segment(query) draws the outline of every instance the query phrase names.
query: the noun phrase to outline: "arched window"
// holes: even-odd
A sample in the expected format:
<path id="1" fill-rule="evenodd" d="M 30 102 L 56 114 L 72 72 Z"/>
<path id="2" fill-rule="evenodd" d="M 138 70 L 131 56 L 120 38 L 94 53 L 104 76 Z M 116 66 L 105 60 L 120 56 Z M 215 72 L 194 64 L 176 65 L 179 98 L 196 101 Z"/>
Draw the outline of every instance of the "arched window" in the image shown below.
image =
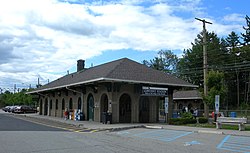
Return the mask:
<path id="1" fill-rule="evenodd" d="M 62 110 L 65 110 L 65 101 L 66 100 L 62 99 Z"/>
<path id="2" fill-rule="evenodd" d="M 52 100 L 50 100 L 50 109 L 52 109 Z"/>
<path id="3" fill-rule="evenodd" d="M 79 97 L 78 100 L 78 107 L 76 108 L 81 109 L 81 97 Z"/>
<path id="4" fill-rule="evenodd" d="M 58 110 L 58 99 L 56 99 L 56 110 Z"/>
<path id="5" fill-rule="evenodd" d="M 179 110 L 183 109 L 183 105 L 181 104 L 179 104 L 178 109 L 181 109 Z"/>
<path id="6" fill-rule="evenodd" d="M 72 110 L 73 108 L 73 103 L 72 98 L 70 98 L 69 105 L 69 109 Z"/>

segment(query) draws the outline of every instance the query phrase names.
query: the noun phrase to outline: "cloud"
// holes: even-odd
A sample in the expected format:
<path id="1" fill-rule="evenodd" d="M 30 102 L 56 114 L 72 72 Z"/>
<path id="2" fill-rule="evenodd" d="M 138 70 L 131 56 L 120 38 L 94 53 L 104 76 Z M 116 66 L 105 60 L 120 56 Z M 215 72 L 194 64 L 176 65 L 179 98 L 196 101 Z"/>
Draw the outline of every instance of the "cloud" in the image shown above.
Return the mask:
<path id="1" fill-rule="evenodd" d="M 202 14 L 203 9 L 200 5 L 200 0 L 182 0 L 178 1 L 160 0 L 118 0 L 110 1 L 56 0 L 43 0 L 39 1 L 29 0 L 9 0 L 7 1 L 1 0 L 0 11 L 0 80 L 6 80 L 6 76 L 12 84 L 18 80 L 21 82 L 35 83 L 38 77 L 44 80 L 50 79 L 51 81 L 62 75 L 75 64 L 77 59 L 88 59 L 95 56 L 100 55 L 105 51 L 129 49 L 141 51 L 148 51 L 164 49 L 181 50 L 185 48 L 189 48 L 190 44 L 201 30 L 202 26 L 192 18 L 185 18 L 177 15 L 178 11 L 191 14 Z M 224 27 L 221 28 L 228 30 L 233 27 L 228 26 Z M 219 23 L 213 28 L 219 29 Z"/>
<path id="2" fill-rule="evenodd" d="M 229 14 L 225 16 L 224 17 L 224 21 L 229 22 L 241 22 L 241 23 L 245 21 L 245 16 L 241 14 L 233 13 L 234 14 Z"/>

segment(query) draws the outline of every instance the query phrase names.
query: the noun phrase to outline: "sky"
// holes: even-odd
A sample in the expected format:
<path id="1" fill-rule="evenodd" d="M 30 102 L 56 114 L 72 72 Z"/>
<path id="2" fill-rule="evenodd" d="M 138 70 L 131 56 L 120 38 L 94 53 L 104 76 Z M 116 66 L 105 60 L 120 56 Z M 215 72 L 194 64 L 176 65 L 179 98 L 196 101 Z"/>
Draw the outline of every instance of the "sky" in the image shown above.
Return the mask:
<path id="1" fill-rule="evenodd" d="M 19 89 L 31 87 L 35 87 L 39 79 L 42 85 L 54 80 L 67 74 L 67 70 L 71 73 L 76 72 L 77 59 L 84 59 L 86 68 L 126 57 L 136 61 L 140 63 L 144 60 L 149 60 L 154 58 L 159 50 L 171 50 L 179 57 L 181 57 L 184 49 L 191 48 L 191 43 L 202 30 L 202 22 L 195 20 L 195 17 L 205 19 L 213 24 L 206 27 L 208 31 L 213 31 L 220 37 L 226 37 L 232 30 L 239 34 L 244 31 L 242 27 L 246 25 L 245 16 L 250 15 L 249 0 L 0 0 L 0 91 L 4 92 L 6 90 L 13 92 L 14 88 Z"/>

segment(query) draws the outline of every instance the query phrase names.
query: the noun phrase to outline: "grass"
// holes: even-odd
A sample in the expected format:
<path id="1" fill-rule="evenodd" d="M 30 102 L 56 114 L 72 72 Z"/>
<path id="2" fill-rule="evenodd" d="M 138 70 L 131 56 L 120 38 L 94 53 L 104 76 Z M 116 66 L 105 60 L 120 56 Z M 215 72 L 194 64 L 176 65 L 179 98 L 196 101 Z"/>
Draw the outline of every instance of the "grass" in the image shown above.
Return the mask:
<path id="1" fill-rule="evenodd" d="M 203 124 L 187 124 L 187 126 L 194 127 L 209 128 L 216 128 L 216 125 L 214 124 L 205 123 Z M 222 127 L 222 129 L 233 130 L 238 130 L 238 125 L 227 125 L 223 124 Z M 250 126 L 248 125 L 245 126 L 245 131 L 250 131 Z"/>

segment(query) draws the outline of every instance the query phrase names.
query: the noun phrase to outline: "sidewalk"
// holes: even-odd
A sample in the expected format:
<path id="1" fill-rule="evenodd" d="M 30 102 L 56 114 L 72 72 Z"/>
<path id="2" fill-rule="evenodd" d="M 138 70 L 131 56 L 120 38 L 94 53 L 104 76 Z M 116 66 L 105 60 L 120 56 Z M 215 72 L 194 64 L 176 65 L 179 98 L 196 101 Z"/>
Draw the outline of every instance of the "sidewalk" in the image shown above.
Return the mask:
<path id="1" fill-rule="evenodd" d="M 246 136 L 250 137 L 250 131 L 227 130 L 223 129 L 207 128 L 194 127 L 184 126 L 167 125 L 166 123 L 127 123 L 121 124 L 123 123 L 109 124 L 104 124 L 99 122 L 89 121 L 79 121 L 69 120 L 65 120 L 62 118 L 47 116 L 40 115 L 36 114 L 23 114 L 21 115 L 26 115 L 26 117 L 31 117 L 49 120 L 60 122 L 80 127 L 91 129 L 103 130 L 114 131 L 129 129 L 134 128 L 146 128 L 163 129 L 174 130 L 187 131 L 197 133 L 203 133 L 216 134 L 233 135 L 242 136 Z"/>

